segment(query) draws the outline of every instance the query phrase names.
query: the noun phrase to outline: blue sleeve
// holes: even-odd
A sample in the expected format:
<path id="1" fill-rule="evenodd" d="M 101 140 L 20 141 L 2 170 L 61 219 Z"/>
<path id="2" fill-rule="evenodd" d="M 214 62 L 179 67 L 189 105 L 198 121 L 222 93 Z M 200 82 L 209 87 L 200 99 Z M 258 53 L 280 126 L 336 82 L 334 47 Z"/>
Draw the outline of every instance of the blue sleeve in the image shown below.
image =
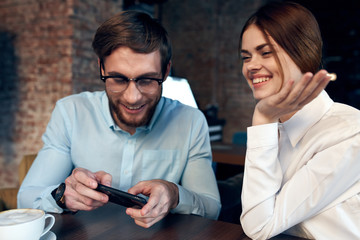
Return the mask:
<path id="1" fill-rule="evenodd" d="M 20 188 L 18 195 L 18 208 L 35 208 L 44 210 L 50 212 L 62 212 L 62 209 L 58 207 L 51 195 L 51 192 L 62 182 L 69 176 L 73 168 L 73 166 L 70 155 L 70 138 L 71 126 L 64 107 L 58 102 L 52 114 L 50 121 L 42 138 L 44 145 L 31 167 L 24 180 Z"/>
<path id="2" fill-rule="evenodd" d="M 217 219 L 220 212 L 221 205 L 220 202 L 220 197 L 214 172 L 211 165 L 212 161 L 211 148 L 207 123 L 203 115 L 200 116 L 202 117 L 196 118 L 196 122 L 192 127 L 191 143 L 187 165 L 181 179 L 181 185 L 178 185 L 179 191 L 179 204 L 172 212 L 187 214 L 194 214 L 213 219 Z"/>

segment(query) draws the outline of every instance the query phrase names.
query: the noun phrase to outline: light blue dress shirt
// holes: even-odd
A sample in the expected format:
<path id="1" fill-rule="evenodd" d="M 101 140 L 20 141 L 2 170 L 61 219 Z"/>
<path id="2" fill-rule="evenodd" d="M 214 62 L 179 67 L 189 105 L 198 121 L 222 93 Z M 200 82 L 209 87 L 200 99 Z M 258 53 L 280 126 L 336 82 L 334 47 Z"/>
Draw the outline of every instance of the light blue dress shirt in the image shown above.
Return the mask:
<path id="1" fill-rule="evenodd" d="M 81 167 L 94 172 L 102 170 L 112 175 L 112 187 L 126 191 L 141 180 L 162 179 L 178 184 L 179 189 L 179 205 L 172 211 L 177 213 L 194 214 L 214 219 L 217 218 L 221 207 L 219 194 L 213 170 L 211 164 L 211 149 L 208 128 L 204 115 L 197 109 L 182 104 L 176 101 L 162 97 L 157 106 L 149 125 L 137 128 L 136 133 L 132 135 L 120 129 L 114 122 L 110 113 L 108 100 L 105 92 L 86 92 L 66 97 L 58 101 L 52 115 L 43 138 L 44 145 L 34 162 L 22 184 L 18 196 L 18 208 L 38 208 L 51 212 L 61 212 L 51 195 L 52 191 L 71 174 L 72 168 Z"/>

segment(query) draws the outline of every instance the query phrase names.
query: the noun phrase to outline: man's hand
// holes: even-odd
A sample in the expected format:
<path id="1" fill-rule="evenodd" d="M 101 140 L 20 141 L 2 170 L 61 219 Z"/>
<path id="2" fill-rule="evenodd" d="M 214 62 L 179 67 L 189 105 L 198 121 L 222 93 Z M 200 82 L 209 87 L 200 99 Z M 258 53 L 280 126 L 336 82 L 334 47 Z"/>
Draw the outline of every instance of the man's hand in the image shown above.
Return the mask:
<path id="1" fill-rule="evenodd" d="M 144 205 L 142 209 L 128 208 L 126 209 L 126 213 L 133 218 L 136 224 L 143 227 L 148 228 L 166 216 L 170 210 L 174 208 L 178 205 L 179 197 L 178 187 L 173 183 L 163 180 L 151 180 L 149 181 L 144 181 L 140 182 L 128 190 L 129 193 L 136 195 L 140 193 L 144 195 L 149 196 L 148 203 Z"/>
<path id="2" fill-rule="evenodd" d="M 95 190 L 99 182 L 100 183 L 109 186 L 111 185 L 112 177 L 111 175 L 103 171 L 96 172 L 94 173 L 82 168 L 75 168 L 72 173 L 65 181 L 66 187 L 64 195 L 65 195 L 65 199 L 66 207 L 71 211 L 85 210 L 88 211 L 95 209 L 103 205 L 108 202 L 108 196 Z"/>
<path id="3" fill-rule="evenodd" d="M 256 106 L 253 117 L 253 126 L 256 125 L 271 123 L 276 122 L 280 119 L 280 120 L 285 121 L 290 117 L 297 111 L 317 97 L 322 90 L 326 87 L 331 78 L 328 74 L 326 70 L 321 70 L 314 75 L 312 73 L 308 73 L 304 74 L 300 80 L 296 83 L 292 80 L 287 81 L 279 92 L 275 94 L 265 98 L 259 101 Z"/>

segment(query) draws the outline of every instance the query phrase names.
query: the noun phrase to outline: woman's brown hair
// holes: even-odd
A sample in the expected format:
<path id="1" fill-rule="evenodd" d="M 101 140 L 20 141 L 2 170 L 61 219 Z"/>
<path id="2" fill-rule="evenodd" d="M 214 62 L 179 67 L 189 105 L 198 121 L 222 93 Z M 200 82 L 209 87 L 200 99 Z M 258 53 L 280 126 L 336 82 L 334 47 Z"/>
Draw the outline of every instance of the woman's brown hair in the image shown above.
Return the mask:
<path id="1" fill-rule="evenodd" d="M 290 2 L 271 2 L 262 7 L 249 18 L 242 30 L 240 37 L 240 49 L 241 47 L 241 40 L 244 33 L 249 26 L 253 24 L 257 26 L 262 31 L 267 42 L 270 43 L 269 36 L 285 51 L 300 69 L 302 73 L 311 72 L 316 73 L 321 65 L 322 53 L 322 40 L 320 30 L 317 21 L 311 12 L 304 7 L 296 3 Z M 277 62 L 282 70 L 279 59 L 273 48 L 272 48 Z"/>

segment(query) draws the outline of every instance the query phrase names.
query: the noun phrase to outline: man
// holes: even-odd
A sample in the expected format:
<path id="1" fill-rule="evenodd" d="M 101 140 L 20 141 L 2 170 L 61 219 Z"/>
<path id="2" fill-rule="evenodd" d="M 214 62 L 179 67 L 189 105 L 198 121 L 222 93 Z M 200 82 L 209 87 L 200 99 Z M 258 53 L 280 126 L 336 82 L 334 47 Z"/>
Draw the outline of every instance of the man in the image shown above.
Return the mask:
<path id="1" fill-rule="evenodd" d="M 40 208 L 50 212 L 92 210 L 101 206 L 108 202 L 108 196 L 95 190 L 99 183 L 126 191 L 135 195 L 142 194 L 149 197 L 148 202 L 142 209 L 127 208 L 126 213 L 134 219 L 136 224 L 145 227 L 149 227 L 166 216 L 169 211 L 186 214 L 195 214 L 214 219 L 218 217 L 220 207 L 219 194 L 211 164 L 211 152 L 207 125 L 204 117 L 200 111 L 172 100 L 162 97 L 162 82 L 166 80 L 171 66 L 171 46 L 165 29 L 147 14 L 133 11 L 125 11 L 111 18 L 102 24 L 96 32 L 93 42 L 93 48 L 99 59 L 100 77 L 105 83 L 105 91 L 92 93 L 86 92 L 70 96 L 58 101 L 43 138 L 44 144 L 25 179 L 18 194 L 18 207 Z"/>

